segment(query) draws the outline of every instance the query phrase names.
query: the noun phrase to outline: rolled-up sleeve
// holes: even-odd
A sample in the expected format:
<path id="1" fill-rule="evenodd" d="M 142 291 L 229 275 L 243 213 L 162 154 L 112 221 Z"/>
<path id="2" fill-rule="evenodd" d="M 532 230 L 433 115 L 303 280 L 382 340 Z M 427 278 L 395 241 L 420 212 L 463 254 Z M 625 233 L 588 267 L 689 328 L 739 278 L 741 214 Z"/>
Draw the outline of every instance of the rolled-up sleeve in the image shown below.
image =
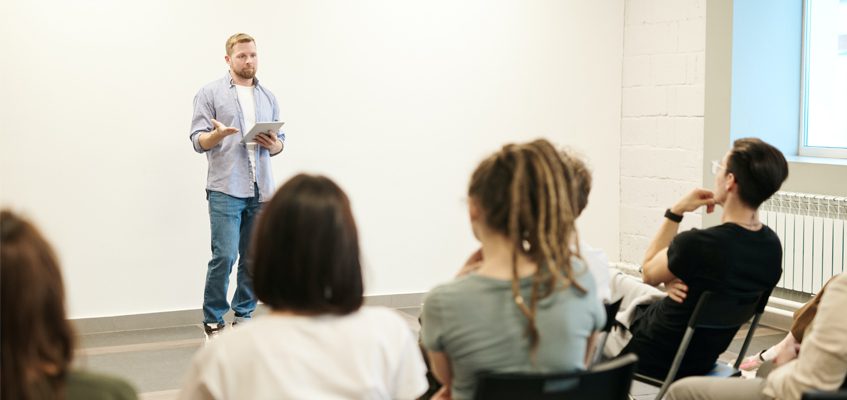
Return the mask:
<path id="1" fill-rule="evenodd" d="M 280 121 L 280 117 L 279 106 L 277 101 L 274 95 L 268 92 L 271 101 L 272 109 L 272 117 L 273 121 Z M 277 133 L 278 139 L 285 143 L 286 136 L 283 127 Z"/>
<path id="2" fill-rule="evenodd" d="M 209 100 L 205 90 L 201 89 L 194 98 L 193 107 L 193 113 L 191 127 L 190 139 L 193 145 L 194 149 L 197 153 L 204 153 L 208 149 L 203 149 L 199 142 L 199 137 L 201 133 L 212 131 L 214 129 L 211 120 L 216 117 L 214 110 Z"/>

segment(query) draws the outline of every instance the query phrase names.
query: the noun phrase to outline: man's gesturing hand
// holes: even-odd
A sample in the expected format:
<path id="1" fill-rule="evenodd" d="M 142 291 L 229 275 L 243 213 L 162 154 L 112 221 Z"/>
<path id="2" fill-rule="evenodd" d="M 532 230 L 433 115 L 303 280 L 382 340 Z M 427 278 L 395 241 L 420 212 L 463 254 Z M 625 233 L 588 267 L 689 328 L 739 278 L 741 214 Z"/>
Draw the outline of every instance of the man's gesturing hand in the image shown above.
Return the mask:
<path id="1" fill-rule="evenodd" d="M 211 120 L 215 127 L 215 130 L 220 137 L 225 137 L 237 133 L 239 129 L 232 127 L 228 127 L 224 125 L 220 122 L 214 119 Z"/>

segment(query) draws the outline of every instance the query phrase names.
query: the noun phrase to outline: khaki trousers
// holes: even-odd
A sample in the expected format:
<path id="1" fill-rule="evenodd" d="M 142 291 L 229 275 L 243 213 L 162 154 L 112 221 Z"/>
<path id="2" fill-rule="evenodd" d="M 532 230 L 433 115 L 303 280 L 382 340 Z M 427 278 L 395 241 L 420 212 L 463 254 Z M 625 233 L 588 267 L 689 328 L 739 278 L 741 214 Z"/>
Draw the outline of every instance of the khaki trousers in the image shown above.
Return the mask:
<path id="1" fill-rule="evenodd" d="M 762 392 L 765 384 L 765 380 L 761 378 L 749 379 L 735 378 L 689 377 L 680 380 L 671 385 L 664 399 L 668 400 L 772 400 L 772 398 L 765 396 Z"/>

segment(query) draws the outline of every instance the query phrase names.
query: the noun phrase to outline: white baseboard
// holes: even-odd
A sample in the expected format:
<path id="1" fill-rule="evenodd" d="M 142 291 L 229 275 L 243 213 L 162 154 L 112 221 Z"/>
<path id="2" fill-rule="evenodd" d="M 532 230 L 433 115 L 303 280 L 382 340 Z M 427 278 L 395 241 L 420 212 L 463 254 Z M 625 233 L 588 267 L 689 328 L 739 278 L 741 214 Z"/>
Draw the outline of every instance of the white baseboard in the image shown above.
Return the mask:
<path id="1" fill-rule="evenodd" d="M 190 309 L 174 311 L 90 318 L 72 319 L 71 322 L 78 334 L 83 335 L 122 331 L 156 329 L 200 324 L 203 318 L 201 309 Z M 365 296 L 365 304 L 382 306 L 394 308 L 411 308 L 420 307 L 425 293 L 404 293 L 396 294 Z M 261 315 L 268 312 L 268 308 L 260 303 L 256 311 L 256 315 Z M 231 321 L 231 311 L 226 318 Z"/>

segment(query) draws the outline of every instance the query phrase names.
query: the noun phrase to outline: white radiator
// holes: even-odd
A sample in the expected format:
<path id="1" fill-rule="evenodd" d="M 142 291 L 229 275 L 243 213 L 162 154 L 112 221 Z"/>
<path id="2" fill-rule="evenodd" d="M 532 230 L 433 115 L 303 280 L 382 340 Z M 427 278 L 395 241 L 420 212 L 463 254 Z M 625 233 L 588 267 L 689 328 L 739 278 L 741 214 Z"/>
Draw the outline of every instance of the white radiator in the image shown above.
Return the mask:
<path id="1" fill-rule="evenodd" d="M 844 271 L 845 261 L 845 247 L 847 240 L 845 234 L 847 215 L 847 198 L 787 192 L 778 192 L 760 207 L 760 220 L 777 233 L 783 246 L 783 274 L 777 287 L 791 291 L 809 294 L 816 294 L 829 278 Z"/>

